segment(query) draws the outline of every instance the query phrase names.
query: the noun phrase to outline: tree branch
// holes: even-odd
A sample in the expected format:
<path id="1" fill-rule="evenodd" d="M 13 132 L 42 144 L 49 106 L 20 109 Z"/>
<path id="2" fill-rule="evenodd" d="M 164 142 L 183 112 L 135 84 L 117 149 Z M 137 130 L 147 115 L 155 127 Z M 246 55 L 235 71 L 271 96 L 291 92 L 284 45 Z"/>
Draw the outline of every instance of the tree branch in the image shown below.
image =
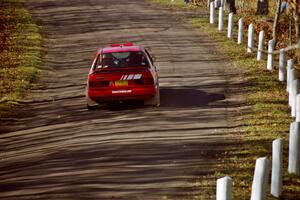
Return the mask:
<path id="1" fill-rule="evenodd" d="M 283 48 L 285 52 L 295 49 L 300 49 L 300 40 L 299 42 L 291 45 L 284 48 Z M 249 48 L 255 52 L 258 52 L 258 48 L 252 47 L 254 48 L 246 47 Z M 280 54 L 280 50 L 276 50 L 272 53 L 275 55 Z M 268 54 L 268 52 L 269 51 L 265 50 L 260 51 L 263 53 Z"/>
<path id="2" fill-rule="evenodd" d="M 294 49 L 300 49 L 300 41 L 297 43 L 292 45 L 285 48 L 284 50 L 287 51 Z"/>

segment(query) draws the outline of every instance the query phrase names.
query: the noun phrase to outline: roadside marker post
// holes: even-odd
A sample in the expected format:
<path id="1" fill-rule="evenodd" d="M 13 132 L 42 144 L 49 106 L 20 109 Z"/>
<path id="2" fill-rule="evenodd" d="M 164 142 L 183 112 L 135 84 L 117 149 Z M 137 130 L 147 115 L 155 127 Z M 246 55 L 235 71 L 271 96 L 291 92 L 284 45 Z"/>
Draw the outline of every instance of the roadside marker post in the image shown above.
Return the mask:
<path id="1" fill-rule="evenodd" d="M 273 69 L 273 59 L 274 47 L 275 45 L 274 40 L 269 40 L 268 45 L 268 51 L 267 66 L 267 70 L 268 70 L 272 71 Z"/>
<path id="2" fill-rule="evenodd" d="M 222 7 L 219 7 L 219 18 L 218 27 L 218 31 L 222 31 L 224 22 L 223 11 Z"/>
<path id="3" fill-rule="evenodd" d="M 254 176 L 253 183 L 252 182 L 251 200 L 265 200 L 266 198 L 268 185 L 269 171 L 269 160 L 265 157 L 261 157 L 263 158 L 258 158 L 256 161 Z"/>
<path id="4" fill-rule="evenodd" d="M 243 38 L 243 30 L 244 32 L 243 23 L 243 18 L 240 18 L 238 22 L 238 41 L 237 42 L 239 45 L 242 44 Z"/>
<path id="5" fill-rule="evenodd" d="M 290 76 L 291 73 L 291 70 L 294 69 L 294 60 L 293 59 L 289 59 L 287 62 L 287 89 L 286 89 L 288 93 L 289 91 L 290 78 L 291 74 Z"/>
<path id="6" fill-rule="evenodd" d="M 288 167 L 288 171 L 290 174 L 294 174 L 299 175 L 299 166 L 300 156 L 299 152 L 300 146 L 300 140 L 299 133 L 300 123 L 298 122 L 292 122 L 290 126 L 289 145 L 289 158 Z"/>
<path id="7" fill-rule="evenodd" d="M 217 183 L 216 200 L 231 200 L 232 198 L 232 179 L 230 177 L 226 176 L 226 177 L 221 178 L 217 180 Z"/>
<path id="8" fill-rule="evenodd" d="M 221 0 L 221 8 L 222 6 L 225 12 L 226 9 L 226 5 L 225 0 Z"/>
<path id="9" fill-rule="evenodd" d="M 296 122 L 300 122 L 300 94 L 297 94 L 296 99 Z"/>
<path id="10" fill-rule="evenodd" d="M 210 5 L 210 24 L 214 24 L 215 22 L 215 11 L 214 2 L 211 2 Z"/>
<path id="11" fill-rule="evenodd" d="M 295 117 L 296 115 L 296 97 L 299 92 L 299 81 L 300 80 L 296 79 L 292 81 L 292 86 L 291 91 L 289 97 L 291 98 L 290 102 L 291 100 L 291 117 Z"/>
<path id="12" fill-rule="evenodd" d="M 216 10 L 219 6 L 219 4 L 218 0 L 214 0 L 214 6 Z"/>
<path id="13" fill-rule="evenodd" d="M 297 101 L 297 97 L 299 94 L 299 89 L 297 88 L 296 92 L 294 96 L 294 100 L 293 101 L 294 103 L 291 108 L 292 109 L 291 113 L 291 117 L 292 117 L 296 118 L 297 116 L 297 105 L 298 107 L 297 103 L 298 99 Z M 297 87 L 299 87 L 300 83 L 300 82 L 298 82 L 298 86 Z"/>
<path id="14" fill-rule="evenodd" d="M 291 108 L 292 104 L 292 85 L 293 81 L 297 78 L 296 74 L 296 70 L 295 69 L 291 69 L 289 75 L 289 81 L 288 85 L 289 89 L 288 88 L 289 94 L 289 105 Z"/>
<path id="15" fill-rule="evenodd" d="M 248 28 L 248 42 L 247 53 L 251 53 L 253 52 L 252 48 L 253 50 L 254 40 L 254 28 L 252 23 L 251 23 Z"/>
<path id="16" fill-rule="evenodd" d="M 271 186 L 271 194 L 275 197 L 280 197 L 282 193 L 282 176 L 283 172 L 282 168 L 283 158 L 283 141 L 281 138 L 277 138 L 279 139 L 274 140 L 272 146 L 272 167 Z"/>
<path id="17" fill-rule="evenodd" d="M 233 36 L 233 13 L 230 13 L 228 16 L 228 29 L 227 36 L 228 38 L 232 38 Z"/>
<path id="18" fill-rule="evenodd" d="M 279 81 L 283 82 L 284 81 L 286 80 L 286 54 L 284 49 L 280 49 L 279 62 L 279 76 L 278 74 Z"/>
<path id="19" fill-rule="evenodd" d="M 264 31 L 260 31 L 259 36 L 258 50 L 257 55 L 257 60 L 260 61 L 262 60 L 262 55 L 263 55 L 262 53 L 264 45 L 264 38 L 265 36 Z"/>

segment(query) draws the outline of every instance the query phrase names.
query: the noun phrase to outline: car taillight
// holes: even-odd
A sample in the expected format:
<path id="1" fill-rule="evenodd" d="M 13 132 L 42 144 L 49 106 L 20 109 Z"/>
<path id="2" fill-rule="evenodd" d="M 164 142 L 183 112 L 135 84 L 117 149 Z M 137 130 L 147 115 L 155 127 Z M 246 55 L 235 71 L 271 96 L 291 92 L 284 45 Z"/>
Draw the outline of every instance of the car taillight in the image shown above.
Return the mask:
<path id="1" fill-rule="evenodd" d="M 154 82 L 153 78 L 145 78 L 141 79 L 135 80 L 135 84 L 138 85 L 153 85 L 154 83 Z"/>
<path id="2" fill-rule="evenodd" d="M 89 87 L 108 87 L 110 85 L 110 81 L 89 81 Z"/>

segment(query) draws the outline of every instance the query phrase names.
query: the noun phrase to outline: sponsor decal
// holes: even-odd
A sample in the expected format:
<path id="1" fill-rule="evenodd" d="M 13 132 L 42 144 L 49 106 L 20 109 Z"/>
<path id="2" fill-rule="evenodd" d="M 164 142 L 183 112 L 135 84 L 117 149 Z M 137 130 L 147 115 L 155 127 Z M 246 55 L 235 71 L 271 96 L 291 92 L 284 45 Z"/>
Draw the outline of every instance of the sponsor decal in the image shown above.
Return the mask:
<path id="1" fill-rule="evenodd" d="M 132 74 L 128 75 L 122 75 L 120 79 L 121 80 L 136 80 L 141 79 L 142 75 L 143 74 Z"/>
<path id="2" fill-rule="evenodd" d="M 123 75 L 120 80 L 127 80 L 128 75 Z"/>
<path id="3" fill-rule="evenodd" d="M 141 79 L 142 75 L 143 74 L 135 74 L 133 78 L 134 80 Z"/>
<path id="4" fill-rule="evenodd" d="M 111 94 L 127 94 L 132 92 L 132 90 L 116 90 L 111 92 L 113 93 Z"/>
<path id="5" fill-rule="evenodd" d="M 130 74 L 129 76 L 128 74 L 127 80 L 132 80 L 135 75 L 134 74 Z"/>

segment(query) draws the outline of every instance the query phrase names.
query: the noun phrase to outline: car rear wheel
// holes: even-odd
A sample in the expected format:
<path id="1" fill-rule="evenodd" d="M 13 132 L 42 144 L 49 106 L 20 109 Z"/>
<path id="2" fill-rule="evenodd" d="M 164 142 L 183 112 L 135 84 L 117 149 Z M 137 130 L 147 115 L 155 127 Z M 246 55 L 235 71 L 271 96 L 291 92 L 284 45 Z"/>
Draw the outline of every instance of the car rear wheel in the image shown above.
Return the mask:
<path id="1" fill-rule="evenodd" d="M 90 105 L 88 104 L 86 105 L 88 110 L 93 110 L 97 109 L 98 106 L 96 105 Z"/>
<path id="2" fill-rule="evenodd" d="M 94 110 L 98 107 L 98 103 L 92 100 L 86 95 L 86 105 L 88 110 Z"/>
<path id="3" fill-rule="evenodd" d="M 160 91 L 158 87 L 156 94 L 152 98 L 148 100 L 146 100 L 144 104 L 146 105 L 150 105 L 158 107 L 160 106 Z"/>

